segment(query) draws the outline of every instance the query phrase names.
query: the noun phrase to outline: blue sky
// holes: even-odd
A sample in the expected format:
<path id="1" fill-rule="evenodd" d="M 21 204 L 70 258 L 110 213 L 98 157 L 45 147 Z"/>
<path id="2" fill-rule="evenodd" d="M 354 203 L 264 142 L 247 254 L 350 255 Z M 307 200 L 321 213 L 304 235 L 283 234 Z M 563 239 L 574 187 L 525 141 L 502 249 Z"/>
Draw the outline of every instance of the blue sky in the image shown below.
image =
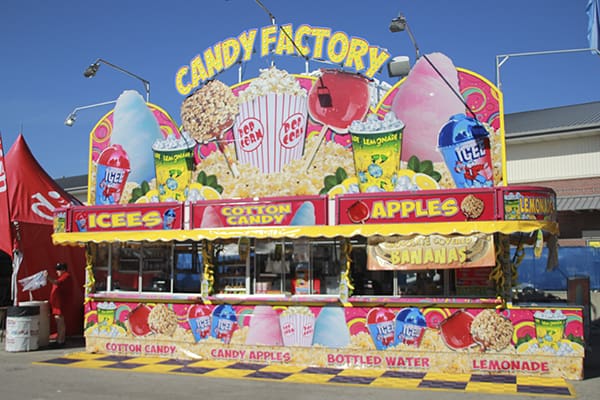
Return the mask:
<path id="1" fill-rule="evenodd" d="M 166 110 L 176 122 L 180 124 L 179 109 L 184 97 L 177 91 L 174 83 L 177 70 L 206 49 L 225 39 L 238 36 L 244 31 L 269 25 L 271 21 L 267 13 L 253 0 L 174 1 L 142 0 L 107 0 L 92 2 L 69 0 L 54 2 L 42 0 L 3 0 L 0 6 L 0 128 L 6 153 L 21 131 L 34 155 L 46 171 L 54 178 L 88 173 L 89 134 L 96 122 L 112 107 L 100 106 L 80 111 L 73 127 L 64 126 L 64 120 L 74 108 L 114 100 L 125 90 L 134 89 L 144 94 L 142 82 L 103 64 L 95 77 L 88 79 L 83 76 L 84 69 L 99 57 L 150 81 L 150 101 Z M 262 0 L 279 24 L 307 25 L 325 27 L 364 39 L 372 45 L 387 49 L 393 56 L 402 54 L 414 57 L 414 49 L 406 33 L 391 33 L 388 28 L 390 20 L 402 12 L 406 17 L 422 53 L 441 52 L 450 57 L 456 66 L 474 71 L 495 83 L 496 55 L 587 48 L 587 0 L 507 0 L 497 1 L 465 0 L 371 0 L 367 1 L 345 0 Z M 600 56 L 585 52 L 532 56 L 512 57 L 500 68 L 505 112 L 510 113 L 600 100 Z M 244 80 L 258 75 L 258 70 L 269 65 L 270 59 L 256 55 L 244 68 Z M 275 58 L 275 63 L 291 72 L 304 72 L 304 63 L 300 58 Z M 236 84 L 238 71 L 234 68 L 218 77 L 227 84 Z M 393 83 L 385 68 L 376 78 Z M 311 62 L 311 69 L 328 66 Z"/>

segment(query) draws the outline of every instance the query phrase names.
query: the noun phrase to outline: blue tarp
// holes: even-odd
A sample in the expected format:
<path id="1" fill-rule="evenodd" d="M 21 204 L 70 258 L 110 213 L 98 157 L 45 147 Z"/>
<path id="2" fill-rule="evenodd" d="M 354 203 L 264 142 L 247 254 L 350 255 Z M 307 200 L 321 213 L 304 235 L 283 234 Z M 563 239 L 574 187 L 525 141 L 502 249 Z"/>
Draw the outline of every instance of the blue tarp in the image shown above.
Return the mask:
<path id="1" fill-rule="evenodd" d="M 579 276 L 586 276 L 590 278 L 590 290 L 600 290 L 600 248 L 586 247 L 559 247 L 558 251 L 559 261 L 559 265 L 554 271 L 546 271 L 546 264 L 548 256 L 548 251 L 544 247 L 542 255 L 539 259 L 535 259 L 533 252 L 533 248 L 529 247 L 525 249 L 526 256 L 518 268 L 518 282 L 521 284 L 529 284 L 537 289 L 542 290 L 560 291 L 567 290 L 567 286 L 568 278 Z"/>

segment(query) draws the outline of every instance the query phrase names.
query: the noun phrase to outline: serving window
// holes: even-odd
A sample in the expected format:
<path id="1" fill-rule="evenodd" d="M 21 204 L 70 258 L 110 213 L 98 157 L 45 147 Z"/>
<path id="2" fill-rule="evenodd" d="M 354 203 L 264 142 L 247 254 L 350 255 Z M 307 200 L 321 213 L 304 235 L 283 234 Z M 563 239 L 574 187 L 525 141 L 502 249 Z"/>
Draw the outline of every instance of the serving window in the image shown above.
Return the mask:
<path id="1" fill-rule="evenodd" d="M 94 245 L 95 249 L 92 253 L 94 257 L 94 265 L 96 284 L 96 290 L 146 292 L 173 292 L 173 246 L 169 244 L 145 243 L 132 243 L 120 244 L 116 243 L 109 245 Z"/>
<path id="2" fill-rule="evenodd" d="M 340 265 L 341 248 L 338 241 L 312 241 L 300 239 L 295 240 L 256 240 L 254 248 L 253 286 L 255 294 L 280 294 L 301 295 L 322 294 L 339 295 Z"/>
<path id="3" fill-rule="evenodd" d="M 469 266 L 465 268 L 449 268 L 446 264 L 437 269 L 435 263 L 430 263 L 426 269 L 418 268 L 429 256 L 423 252 L 428 250 L 421 238 L 381 239 L 357 237 L 347 242 L 341 239 L 235 239 L 195 242 L 150 243 L 146 242 L 104 244 L 91 246 L 95 266 L 96 290 L 144 292 L 191 293 L 206 295 L 210 292 L 201 293 L 207 276 L 213 277 L 210 295 L 340 295 L 341 280 L 350 259 L 350 282 L 354 287 L 352 296 L 428 296 L 493 297 L 495 292 L 494 284 L 489 278 L 492 266 Z M 392 265 L 392 261 L 403 261 L 403 256 L 416 265 Z M 450 254 L 436 250 L 432 257 Z M 384 242 L 384 246 L 374 251 L 372 246 Z M 423 258 L 415 258 L 416 251 L 423 253 Z M 210 273 L 204 274 L 204 268 L 211 268 Z M 411 253 L 407 255 L 403 253 L 407 247 Z M 393 254 L 391 249 L 396 249 L 399 254 Z M 461 242 L 458 237 L 452 244 Z"/>
<path id="4" fill-rule="evenodd" d="M 178 243 L 174 245 L 174 292 L 185 293 L 200 293 L 201 284 L 203 269 L 203 258 L 200 244 L 193 242 L 187 243 Z"/>

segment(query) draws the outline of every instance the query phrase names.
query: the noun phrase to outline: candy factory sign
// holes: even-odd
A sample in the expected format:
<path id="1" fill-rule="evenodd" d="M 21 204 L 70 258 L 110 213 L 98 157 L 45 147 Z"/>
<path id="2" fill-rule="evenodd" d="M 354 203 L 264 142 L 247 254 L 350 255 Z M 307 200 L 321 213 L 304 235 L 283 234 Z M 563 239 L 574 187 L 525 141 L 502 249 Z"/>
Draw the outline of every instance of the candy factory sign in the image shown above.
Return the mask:
<path id="1" fill-rule="evenodd" d="M 187 77 L 181 83 L 200 87 L 182 101 L 180 129 L 162 109 L 148 105 L 139 93 L 128 91 L 119 96 L 114 110 L 99 122 L 91 134 L 89 204 L 122 204 L 176 201 L 189 202 L 286 196 L 365 194 L 376 193 L 384 197 L 386 192 L 402 193 L 403 199 L 386 199 L 370 208 L 368 223 L 438 222 L 494 219 L 495 197 L 490 203 L 474 192 L 503 183 L 502 134 L 496 115 L 499 109 L 498 93 L 488 82 L 470 72 L 457 69 L 449 58 L 440 53 L 431 53 L 431 59 L 452 82 L 451 86 L 477 113 L 478 119 L 465 117 L 465 107 L 426 62 L 417 61 L 409 76 L 392 87 L 376 105 L 369 93 L 374 83 L 364 74 L 334 69 L 321 69 L 318 76 L 302 76 L 272 67 L 259 70 L 261 75 L 230 87 L 213 76 L 227 64 L 223 59 L 224 43 L 212 47 L 183 68 Z M 346 37 L 346 42 L 336 38 L 340 48 L 347 47 L 348 68 L 369 70 L 384 59 L 375 57 L 385 54 L 357 38 Z M 268 30 L 247 32 L 238 39 L 240 57 L 250 50 L 242 45 L 267 41 Z M 363 222 L 365 216 L 363 203 L 370 207 L 366 199 L 356 199 L 357 205 L 347 204 L 349 223 Z M 325 52 L 337 33 L 326 36 L 317 36 L 308 47 Z M 470 190 L 462 196 L 432 196 L 432 191 L 456 188 Z M 287 224 L 274 215 L 273 221 L 249 215 L 250 225 Z M 272 45 L 283 55 L 288 55 L 281 32 L 276 30 L 277 39 Z M 244 218 L 239 219 L 215 226 L 245 225 Z M 425 195 L 411 199 L 403 197 L 422 190 Z M 207 59 L 214 60 L 212 69 L 207 70 Z M 466 128 L 470 135 L 454 135 Z M 471 148 L 470 157 L 465 157 L 464 148 Z M 429 116 L 429 109 L 435 110 L 435 118 Z M 377 51 L 359 52 L 363 48 Z M 424 121 L 416 118 L 428 114 Z"/>
<path id="2" fill-rule="evenodd" d="M 252 29 L 242 32 L 238 37 L 228 38 L 209 47 L 204 52 L 193 57 L 189 63 L 179 68 L 175 76 L 175 84 L 178 92 L 182 95 L 189 95 L 193 89 L 239 62 L 249 62 L 254 52 L 255 44 L 261 49 L 257 52 L 262 57 L 272 54 L 280 55 L 301 56 L 328 61 L 346 68 L 352 68 L 368 77 L 372 77 L 390 57 L 389 53 L 384 49 L 372 45 L 367 41 L 361 38 L 349 35 L 341 31 L 334 31 L 330 28 L 301 25 L 294 29 L 292 23 L 280 26 L 274 25 L 265 26 L 260 29 Z M 297 47 L 302 54 L 298 53 Z"/>

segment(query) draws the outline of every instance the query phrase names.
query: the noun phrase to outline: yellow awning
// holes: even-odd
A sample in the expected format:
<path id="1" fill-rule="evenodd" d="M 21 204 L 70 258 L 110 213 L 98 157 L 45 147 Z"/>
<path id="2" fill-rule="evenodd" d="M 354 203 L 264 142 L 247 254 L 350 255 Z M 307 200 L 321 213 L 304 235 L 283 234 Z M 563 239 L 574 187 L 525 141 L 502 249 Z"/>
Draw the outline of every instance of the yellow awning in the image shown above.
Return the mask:
<path id="1" fill-rule="evenodd" d="M 368 237 L 377 235 L 386 236 L 394 235 L 433 234 L 447 235 L 452 234 L 498 233 L 509 234 L 519 232 L 529 233 L 540 229 L 556 236 L 559 232 L 558 223 L 549 221 L 524 220 L 522 221 L 490 221 L 393 224 L 373 224 L 310 226 L 300 227 L 296 226 L 266 227 L 235 227 L 188 230 L 130 231 L 56 233 L 52 235 L 53 243 L 59 245 L 82 245 L 89 242 L 102 243 L 136 241 L 193 241 L 249 237 L 262 239 L 269 238 L 328 238 L 361 236 Z"/>

